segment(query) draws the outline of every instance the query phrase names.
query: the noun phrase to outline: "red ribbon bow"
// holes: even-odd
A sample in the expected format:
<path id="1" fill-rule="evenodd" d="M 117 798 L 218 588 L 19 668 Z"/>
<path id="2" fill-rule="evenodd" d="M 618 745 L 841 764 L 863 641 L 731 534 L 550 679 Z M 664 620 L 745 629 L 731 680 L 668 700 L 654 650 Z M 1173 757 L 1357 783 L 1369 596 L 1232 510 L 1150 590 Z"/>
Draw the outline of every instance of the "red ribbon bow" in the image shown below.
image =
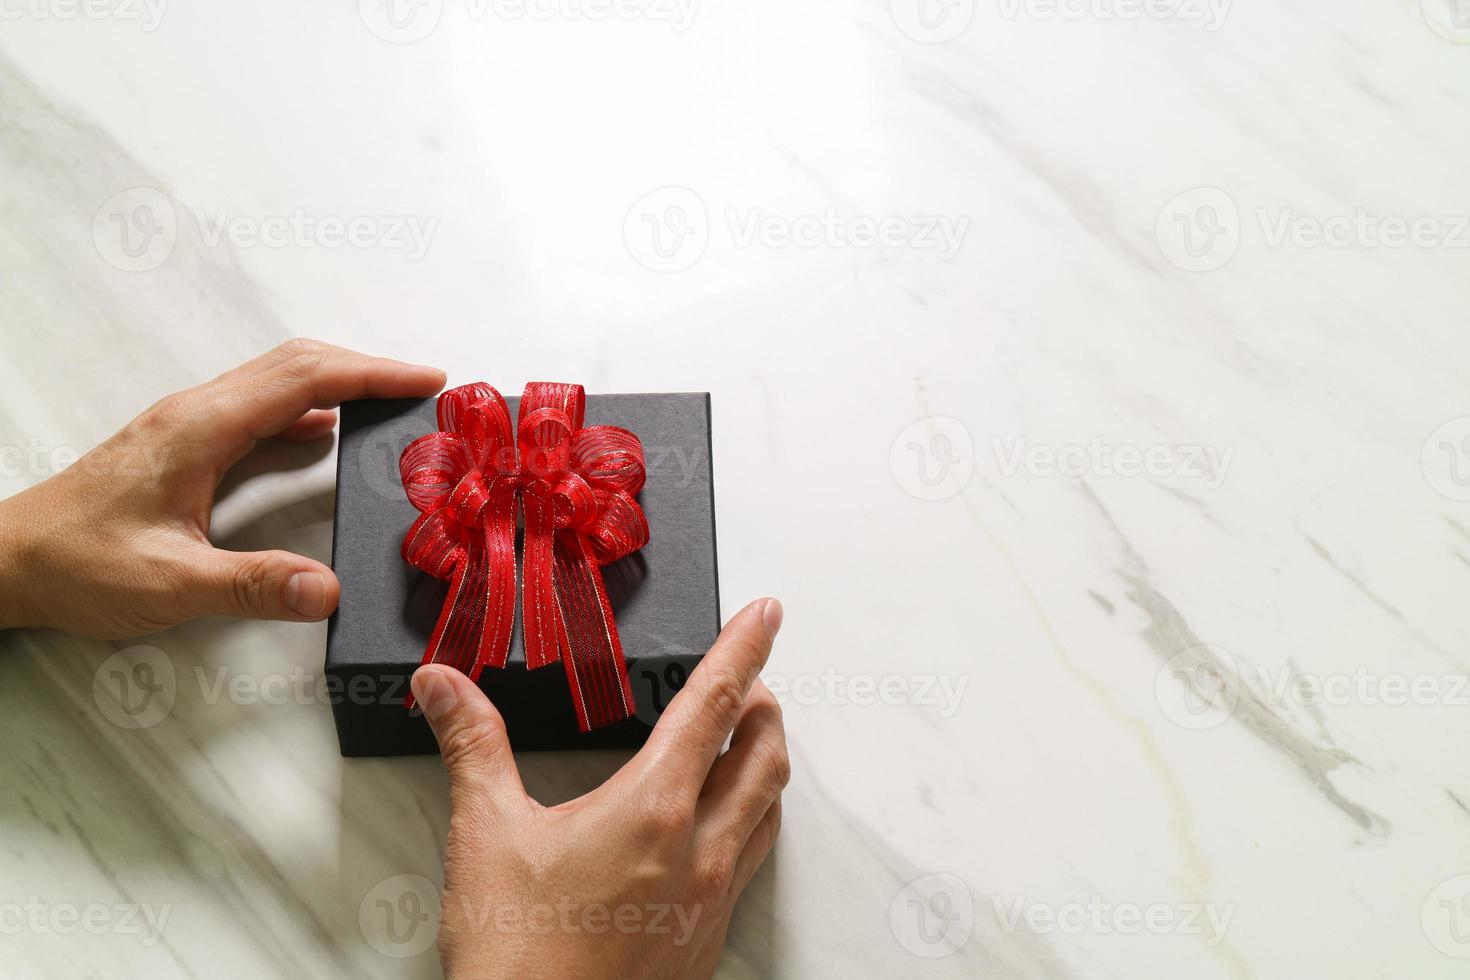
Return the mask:
<path id="1" fill-rule="evenodd" d="M 522 624 L 527 667 L 532 670 L 562 659 L 582 732 L 632 716 L 634 703 L 614 618 L 598 568 L 644 547 L 650 536 L 647 522 L 635 496 L 646 482 L 642 444 L 632 432 L 610 425 L 583 427 L 585 396 L 582 385 L 532 382 L 523 391 L 514 438 L 507 403 L 493 387 L 480 382 L 444 392 L 437 401 L 438 431 L 414 440 L 401 455 L 400 470 L 407 497 L 421 513 L 404 538 L 401 555 L 414 566 L 452 584 L 421 662 L 449 664 L 477 680 L 484 666 L 505 667 L 512 633 L 516 587 L 515 540 L 518 502 L 524 522 Z"/>

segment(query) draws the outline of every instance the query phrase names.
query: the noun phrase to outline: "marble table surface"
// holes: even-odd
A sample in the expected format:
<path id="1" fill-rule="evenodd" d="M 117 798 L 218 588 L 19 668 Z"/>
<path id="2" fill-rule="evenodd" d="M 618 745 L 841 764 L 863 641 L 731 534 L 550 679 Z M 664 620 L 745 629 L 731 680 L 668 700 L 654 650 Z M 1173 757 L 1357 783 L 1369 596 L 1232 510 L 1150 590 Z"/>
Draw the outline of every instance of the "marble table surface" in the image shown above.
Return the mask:
<path id="1" fill-rule="evenodd" d="M 453 382 L 575 378 L 595 391 L 711 391 L 723 605 L 780 595 L 788 615 L 767 679 L 784 696 L 795 767 L 780 847 L 737 910 L 720 976 L 1253 977 L 1462 977 L 1470 967 L 1470 391 L 1470 182 L 1470 12 L 1463 0 L 1237 3 L 1226 0 L 898 0 L 795 4 L 764 0 L 350 0 L 203 5 L 163 0 L 0 0 L 0 492 L 38 483 L 154 400 L 298 334 L 446 366 Z M 448 809 L 438 759 L 342 760 L 317 689 L 326 627 L 210 621 L 119 644 L 19 631 L 0 637 L 0 957 L 6 977 L 438 976 L 432 922 Z M 330 555 L 334 450 L 250 464 L 217 511 L 220 544 Z M 613 771 L 618 754 L 523 755 L 527 785 L 544 801 L 574 797 Z M 144 704 L 120 686 L 148 675 Z"/>

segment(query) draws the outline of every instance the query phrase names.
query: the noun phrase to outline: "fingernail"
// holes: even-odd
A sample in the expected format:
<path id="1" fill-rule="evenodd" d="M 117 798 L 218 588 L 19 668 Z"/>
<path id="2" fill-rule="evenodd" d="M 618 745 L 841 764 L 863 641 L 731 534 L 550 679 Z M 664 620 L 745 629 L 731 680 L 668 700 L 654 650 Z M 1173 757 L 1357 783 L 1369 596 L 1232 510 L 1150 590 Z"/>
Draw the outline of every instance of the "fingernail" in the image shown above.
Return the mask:
<path id="1" fill-rule="evenodd" d="M 322 575 L 316 572 L 296 572 L 288 581 L 285 592 L 285 600 L 289 608 L 300 615 L 312 618 L 320 618 L 325 611 L 327 593 L 325 582 Z"/>
<path id="2" fill-rule="evenodd" d="M 444 676 L 442 669 L 419 669 L 411 679 L 411 688 L 415 698 L 427 719 L 432 723 L 438 721 L 453 707 L 457 698 L 453 684 Z"/>
<path id="3" fill-rule="evenodd" d="M 772 639 L 776 637 L 782 624 L 784 613 L 781 602 L 774 598 L 768 598 L 765 603 L 762 614 L 764 622 Z"/>

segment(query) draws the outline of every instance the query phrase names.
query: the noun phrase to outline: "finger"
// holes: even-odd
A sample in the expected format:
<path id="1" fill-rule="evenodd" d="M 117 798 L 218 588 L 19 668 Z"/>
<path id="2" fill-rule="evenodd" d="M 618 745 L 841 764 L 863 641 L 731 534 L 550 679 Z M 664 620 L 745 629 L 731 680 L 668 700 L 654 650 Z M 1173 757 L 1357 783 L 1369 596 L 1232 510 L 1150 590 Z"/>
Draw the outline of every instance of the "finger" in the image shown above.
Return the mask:
<path id="1" fill-rule="evenodd" d="M 768 598 L 752 602 L 733 617 L 657 723 L 647 743 L 630 764 L 634 778 L 649 781 L 661 792 L 692 798 L 697 797 L 720 749 L 739 719 L 748 692 L 770 655 L 772 642 L 780 627 L 783 611 L 778 600 Z"/>
<path id="2" fill-rule="evenodd" d="M 278 434 L 278 438 L 296 442 L 307 442 L 322 438 L 333 431 L 337 420 L 337 412 L 329 410 L 313 409 Z"/>
<path id="3" fill-rule="evenodd" d="M 312 409 L 332 408 L 346 401 L 367 398 L 403 398 L 432 396 L 444 386 L 446 374 L 437 368 L 418 366 L 323 345 L 320 349 L 304 349 L 252 376 L 205 386 L 203 396 L 213 409 L 200 414 L 200 440 L 221 446 L 228 458 L 237 459 L 257 440 L 279 434 Z"/>
<path id="4" fill-rule="evenodd" d="M 297 337 L 282 342 L 264 353 L 221 374 L 204 386 L 209 387 L 219 387 L 227 383 L 260 375 L 269 369 L 304 354 L 316 354 L 328 352 L 352 352 L 348 349 L 311 338 Z"/>
<path id="5" fill-rule="evenodd" d="M 236 552 L 202 546 L 187 556 L 189 595 L 187 602 L 193 615 L 227 615 L 256 619 L 298 621 L 316 621 L 326 618 L 336 607 L 340 593 L 340 586 L 332 570 L 319 562 L 285 551 Z"/>
<path id="6" fill-rule="evenodd" d="M 481 689 L 463 673 L 446 665 L 430 664 L 418 668 L 411 681 L 413 695 L 435 735 L 451 781 L 451 792 L 460 800 L 488 798 L 503 803 L 526 802 L 526 797 L 500 714 Z"/>
<path id="7" fill-rule="evenodd" d="M 435 394 L 444 386 L 445 374 L 441 369 L 381 358 L 339 348 L 328 347 L 318 352 L 299 354 L 273 366 L 241 385 L 234 393 L 235 421 L 246 423 L 253 438 L 263 438 L 280 432 L 310 409 L 333 408 L 348 401 L 366 398 L 396 398 L 425 397 Z"/>
<path id="8" fill-rule="evenodd" d="M 781 708 L 775 697 L 763 683 L 757 680 L 751 691 L 733 734 L 730 749 L 715 761 L 700 797 L 697 812 L 697 825 L 711 847 L 738 855 L 756 827 L 790 780 L 791 768 Z"/>
<path id="9" fill-rule="evenodd" d="M 782 816 L 781 801 L 778 796 L 757 824 L 735 864 L 731 887 L 732 898 L 738 898 L 750 883 L 771 852 L 779 834 Z"/>
<path id="10" fill-rule="evenodd" d="M 707 930 L 699 952 L 696 956 L 686 975 L 693 978 L 710 978 L 714 975 L 724 955 L 731 914 L 731 906 L 727 904 L 722 911 L 722 920 L 711 929 Z M 701 920 L 711 914 L 712 910 L 701 910 Z"/>
<path id="11" fill-rule="evenodd" d="M 299 354 L 325 350 L 333 346 L 320 341 L 308 338 L 293 338 L 281 343 L 260 355 L 236 366 L 224 372 L 206 385 L 215 386 L 256 375 Z"/>

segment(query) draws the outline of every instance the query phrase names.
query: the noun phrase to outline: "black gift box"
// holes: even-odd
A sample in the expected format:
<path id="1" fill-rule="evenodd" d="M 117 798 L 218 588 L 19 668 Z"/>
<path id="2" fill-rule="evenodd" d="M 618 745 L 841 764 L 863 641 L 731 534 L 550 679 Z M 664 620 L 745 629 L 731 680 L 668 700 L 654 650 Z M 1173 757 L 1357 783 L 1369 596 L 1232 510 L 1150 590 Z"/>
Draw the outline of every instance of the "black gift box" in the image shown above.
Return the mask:
<path id="1" fill-rule="evenodd" d="M 651 528 L 646 547 L 602 569 L 628 666 L 638 714 L 615 725 L 580 733 L 563 667 L 560 662 L 527 671 L 518 620 L 506 669 L 485 668 L 479 682 L 505 719 L 512 746 L 518 750 L 638 746 L 718 633 L 719 618 L 708 395 L 704 393 L 588 395 L 585 425 L 614 424 L 635 432 L 643 443 L 648 480 L 638 498 Z M 409 679 L 419 665 L 449 585 L 412 567 L 400 557 L 401 539 L 419 514 L 405 496 L 398 469 L 399 455 L 411 441 L 436 429 L 436 399 L 357 401 L 342 405 L 332 565 L 341 583 L 341 601 L 329 623 L 326 658 L 327 687 L 343 756 L 379 756 L 438 752 L 433 735 L 420 713 L 404 708 Z M 519 398 L 507 398 L 514 419 Z"/>

